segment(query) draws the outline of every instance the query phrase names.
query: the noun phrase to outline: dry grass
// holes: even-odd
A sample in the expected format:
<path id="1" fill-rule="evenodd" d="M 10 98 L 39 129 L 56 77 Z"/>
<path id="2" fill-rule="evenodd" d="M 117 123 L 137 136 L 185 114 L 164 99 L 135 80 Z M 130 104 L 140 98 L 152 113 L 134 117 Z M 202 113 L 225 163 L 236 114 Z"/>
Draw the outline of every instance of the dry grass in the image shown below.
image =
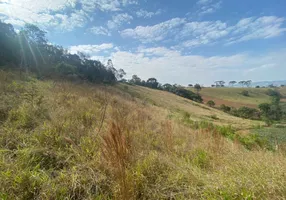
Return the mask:
<path id="1" fill-rule="evenodd" d="M 135 87 L 141 95 L 152 100 L 137 98 L 115 87 L 96 86 L 85 83 L 77 84 L 66 82 L 58 82 L 18 79 L 13 75 L 1 72 L 0 81 L 1 85 L 0 106 L 1 117 L 0 128 L 0 199 L 286 199 L 286 157 L 281 153 L 268 151 L 258 148 L 252 151 L 248 150 L 236 140 L 233 141 L 222 136 L 221 132 L 209 125 L 192 129 L 187 123 L 191 118 L 200 119 L 207 114 L 215 114 L 225 123 L 233 121 L 235 125 L 243 125 L 246 121 L 237 118 L 233 118 L 211 109 L 207 110 L 199 105 L 181 98 L 157 91 Z M 178 115 L 183 111 L 191 115 Z M 179 117 L 169 117 L 175 112 Z M 174 111 L 177 106 L 181 111 Z M 32 94 L 32 98 L 30 88 L 34 88 Z M 247 121 L 250 125 L 253 121 Z"/>
<path id="2" fill-rule="evenodd" d="M 155 90 L 144 87 L 128 85 L 128 89 L 125 91 L 141 99 L 145 102 L 167 109 L 175 114 L 179 111 L 181 111 L 189 113 L 191 119 L 197 121 L 206 120 L 218 125 L 228 125 L 230 124 L 235 127 L 241 129 L 248 129 L 254 126 L 263 125 L 264 123 L 256 121 L 239 118 L 228 114 L 213 108 L 208 107 L 208 106 L 191 101 L 168 92 Z M 213 119 L 212 116 L 215 116 L 219 119 Z M 123 89 L 123 84 L 119 88 Z"/>

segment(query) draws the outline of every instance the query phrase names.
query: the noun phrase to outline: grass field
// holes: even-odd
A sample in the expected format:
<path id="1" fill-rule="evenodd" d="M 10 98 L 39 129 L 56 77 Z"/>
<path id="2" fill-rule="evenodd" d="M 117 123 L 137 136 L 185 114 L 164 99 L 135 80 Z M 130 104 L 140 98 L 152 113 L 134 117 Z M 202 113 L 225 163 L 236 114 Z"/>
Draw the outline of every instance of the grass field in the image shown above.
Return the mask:
<path id="1" fill-rule="evenodd" d="M 243 120 L 165 92 L 134 86 L 121 85 L 115 86 L 94 85 L 86 83 L 49 80 L 41 81 L 28 77 L 19 77 L 12 73 L 0 72 L 0 199 L 8 200 L 13 199 L 95 199 L 99 200 L 116 199 L 286 199 L 286 193 L 286 151 L 268 151 L 258 144 L 253 136 L 246 136 L 238 141 L 233 129 L 229 127 L 216 127 L 208 123 L 199 124 L 196 128 L 188 125 L 195 120 L 210 120 L 210 116 L 216 115 L 218 120 L 217 124 L 231 124 L 249 129 L 256 121 Z M 249 150 L 245 145 L 254 147 Z"/>
<path id="2" fill-rule="evenodd" d="M 117 86 L 122 90 L 132 95 L 137 97 L 147 103 L 150 103 L 156 106 L 162 107 L 169 110 L 169 114 L 174 114 L 181 111 L 189 113 L 191 119 L 197 121 L 203 121 L 201 120 L 209 121 L 215 124 L 222 125 L 228 125 L 230 124 L 235 127 L 239 129 L 248 129 L 254 126 L 263 125 L 264 123 L 256 121 L 239 118 L 228 114 L 221 111 L 202 104 L 197 103 L 192 101 L 164 91 L 150 89 L 145 87 L 120 84 L 122 85 Z"/>
<path id="3" fill-rule="evenodd" d="M 235 107 L 237 108 L 242 106 L 253 107 L 255 108 L 258 105 L 262 103 L 266 103 L 271 101 L 271 99 L 267 94 L 266 96 L 266 91 L 270 88 L 203 88 L 199 93 L 201 94 L 205 102 L 210 101 L 208 100 L 213 100 L 218 106 L 222 104 Z M 286 101 L 286 87 L 282 88 L 279 88 L 278 91 L 282 94 L 284 99 L 282 99 L 282 101 Z M 249 91 L 249 96 L 244 96 L 240 93 L 245 90 Z M 194 91 L 194 88 L 188 88 L 193 91 Z"/>

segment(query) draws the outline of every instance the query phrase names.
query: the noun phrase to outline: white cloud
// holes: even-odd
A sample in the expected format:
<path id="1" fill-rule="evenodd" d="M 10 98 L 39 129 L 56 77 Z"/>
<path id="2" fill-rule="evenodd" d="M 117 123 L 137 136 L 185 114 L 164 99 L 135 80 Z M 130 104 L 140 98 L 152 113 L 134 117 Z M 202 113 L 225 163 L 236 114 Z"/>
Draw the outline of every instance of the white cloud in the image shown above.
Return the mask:
<path id="1" fill-rule="evenodd" d="M 199 0 L 197 3 L 197 4 L 199 7 L 198 12 L 197 10 L 197 14 L 200 16 L 204 16 L 202 15 L 213 13 L 221 8 L 222 1 L 212 0 Z"/>
<path id="2" fill-rule="evenodd" d="M 257 18 L 248 18 L 240 20 L 237 24 L 231 26 L 224 22 L 220 21 L 197 21 L 189 22 L 181 18 L 176 18 L 151 26 L 138 26 L 133 29 L 126 29 L 121 32 L 121 36 L 137 39 L 144 43 L 149 43 L 162 41 L 167 39 L 178 42 L 179 44 L 176 48 L 189 47 L 194 47 L 214 43 L 220 41 L 229 44 L 233 44 L 233 43 L 256 39 L 266 39 L 282 35 L 286 30 L 283 26 L 285 19 L 274 16 L 264 16 Z"/>
<path id="3" fill-rule="evenodd" d="M 255 39 L 266 39 L 278 36 L 286 32 L 286 28 L 282 27 L 285 20 L 285 18 L 281 18 L 274 16 L 262 16 L 264 17 L 254 18 L 255 17 L 250 18 L 246 18 L 239 21 L 235 26 L 231 27 L 232 28 L 234 37 L 230 38 L 227 44 L 231 44 Z"/>
<path id="4" fill-rule="evenodd" d="M 192 22 L 186 23 L 180 32 L 177 36 L 177 39 L 182 38 L 190 38 L 191 35 L 193 39 L 183 42 L 183 46 L 186 47 L 190 47 L 197 46 L 210 43 L 214 41 L 227 35 L 228 35 L 229 32 L 227 28 L 227 24 L 220 21 L 207 21 L 203 22 Z"/>
<path id="5" fill-rule="evenodd" d="M 160 41 L 166 38 L 166 36 L 171 35 L 175 32 L 178 32 L 175 30 L 185 23 L 185 19 L 179 18 L 173 18 L 173 19 L 157 24 L 153 26 L 148 26 L 142 27 L 144 26 L 138 26 L 134 29 L 126 29 L 122 31 L 121 32 L 121 36 L 125 37 L 129 37 L 140 40 L 140 41 L 145 42 L 153 42 Z"/>
<path id="6" fill-rule="evenodd" d="M 200 0 L 196 3 L 199 5 L 203 5 L 208 4 L 212 2 L 212 0 Z"/>
<path id="7" fill-rule="evenodd" d="M 89 33 L 90 32 L 96 35 L 104 35 L 111 36 L 111 34 L 108 29 L 105 28 L 101 26 L 99 27 L 93 27 L 89 29 Z"/>
<path id="8" fill-rule="evenodd" d="M 154 16 L 159 15 L 162 13 L 162 10 L 160 9 L 155 12 L 149 12 L 145 10 L 141 9 L 140 10 L 136 12 L 137 17 L 150 18 Z"/>
<path id="9" fill-rule="evenodd" d="M 113 16 L 112 15 L 112 20 L 109 20 L 107 23 L 108 28 L 111 29 L 116 29 L 118 28 L 125 23 L 130 23 L 131 20 L 133 20 L 133 17 L 130 15 L 126 13 L 120 13 L 122 14 L 117 14 Z"/>
<path id="10" fill-rule="evenodd" d="M 125 7 L 129 5 L 136 4 L 138 3 L 137 0 L 78 0 L 82 5 L 83 9 L 90 12 L 95 11 L 93 10 L 98 9 L 102 11 L 118 11 L 122 9 L 122 7 Z"/>
<path id="11" fill-rule="evenodd" d="M 96 56 L 97 54 L 98 53 L 107 50 L 113 49 L 113 47 L 114 47 L 112 43 L 103 43 L 105 44 L 97 45 L 84 45 L 70 46 L 69 48 L 69 52 L 75 54 L 78 52 L 81 52 L 86 54 L 90 56 Z"/>
<path id="12" fill-rule="evenodd" d="M 138 2 L 135 0 L 44 0 L 46 1 L 38 0 L 2 0 L 0 3 L 1 19 L 14 25 L 22 26 L 26 23 L 32 23 L 42 27 L 56 28 L 57 29 L 59 28 L 63 31 L 70 31 L 78 27 L 82 27 L 93 19 L 91 17 L 95 11 L 100 10 L 105 12 L 110 11 L 118 11 L 122 9 L 122 8 L 131 4 L 135 4 Z M 76 5 L 79 5 L 80 9 L 78 9 Z"/>

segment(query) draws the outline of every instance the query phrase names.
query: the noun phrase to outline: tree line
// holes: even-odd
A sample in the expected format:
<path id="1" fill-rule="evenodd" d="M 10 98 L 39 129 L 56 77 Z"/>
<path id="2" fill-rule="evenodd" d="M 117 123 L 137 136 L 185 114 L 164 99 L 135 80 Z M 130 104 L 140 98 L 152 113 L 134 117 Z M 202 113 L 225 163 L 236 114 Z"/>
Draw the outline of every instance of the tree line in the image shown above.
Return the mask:
<path id="1" fill-rule="evenodd" d="M 111 59 L 106 66 L 99 61 L 93 60 L 83 53 L 79 52 L 76 54 L 72 54 L 61 46 L 50 44 L 46 37 L 46 32 L 36 26 L 31 24 L 27 24 L 17 33 L 12 25 L 0 21 L 0 69 L 10 68 L 19 69 L 21 73 L 23 72 L 27 73 L 31 72 L 36 74 L 40 78 L 56 76 L 75 76 L 86 81 L 101 83 L 113 83 L 122 78 L 126 74 L 122 69 L 117 70 L 113 67 Z"/>
<path id="2" fill-rule="evenodd" d="M 129 80 L 122 79 L 121 82 L 125 82 L 125 83 L 137 85 L 145 87 L 149 87 L 149 88 L 161 90 L 165 91 L 170 92 L 179 96 L 192 100 L 197 102 L 202 103 L 203 101 L 202 97 L 198 94 L 186 89 L 182 86 L 175 84 L 168 84 L 170 83 L 163 84 L 159 83 L 156 78 L 150 78 L 145 81 L 146 80 L 141 80 L 137 75 L 133 75 L 131 79 Z"/>
<path id="3" fill-rule="evenodd" d="M 246 81 L 243 80 L 238 82 L 236 81 L 229 81 L 228 85 L 231 87 L 235 86 L 234 85 L 238 84 L 243 87 L 250 87 L 252 83 L 252 82 L 253 81 L 249 80 Z M 213 82 L 216 83 L 210 86 L 214 87 L 225 87 L 226 82 L 221 80 L 222 81 L 217 81 Z"/>

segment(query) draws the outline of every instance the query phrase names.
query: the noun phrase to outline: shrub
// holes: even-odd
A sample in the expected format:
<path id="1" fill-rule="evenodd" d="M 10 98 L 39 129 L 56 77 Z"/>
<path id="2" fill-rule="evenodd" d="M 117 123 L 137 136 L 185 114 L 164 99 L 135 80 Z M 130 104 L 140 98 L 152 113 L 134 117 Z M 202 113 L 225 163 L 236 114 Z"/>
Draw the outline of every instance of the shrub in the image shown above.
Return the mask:
<path id="1" fill-rule="evenodd" d="M 247 97 L 249 96 L 249 92 L 246 90 L 244 90 L 240 93 L 244 96 L 248 96 Z"/>
<path id="2" fill-rule="evenodd" d="M 176 88 L 175 92 L 174 93 L 179 96 L 192 100 L 197 102 L 202 103 L 203 101 L 202 97 L 200 95 L 193 92 L 189 90 L 187 90 L 183 88 Z"/>
<path id="3" fill-rule="evenodd" d="M 267 95 L 270 96 L 275 97 L 273 96 L 280 97 L 281 97 L 281 95 L 279 91 L 272 89 L 268 89 L 266 92 Z"/>
<path id="4" fill-rule="evenodd" d="M 269 125 L 273 122 L 271 121 L 278 121 L 282 118 L 283 114 L 283 112 L 280 105 L 279 104 L 275 104 L 263 103 L 259 105 L 259 108 L 263 117 L 264 121 Z"/>
<path id="5" fill-rule="evenodd" d="M 215 102 L 212 100 L 211 100 L 207 102 L 207 105 L 211 107 L 214 107 L 215 106 Z"/>
<path id="6" fill-rule="evenodd" d="M 244 106 L 238 109 L 234 109 L 232 110 L 232 114 L 238 117 L 244 118 L 247 119 L 258 119 L 256 120 L 260 119 L 260 113 L 257 109 L 251 108 Z"/>
<path id="7" fill-rule="evenodd" d="M 75 74 L 76 70 L 76 67 L 72 65 L 62 62 L 60 63 L 55 67 L 56 71 L 57 72 L 62 75 L 71 75 Z"/>
<path id="8" fill-rule="evenodd" d="M 220 111 L 221 110 L 224 112 L 230 112 L 231 111 L 231 107 L 227 106 L 224 104 L 223 103 L 220 107 Z"/>
<path id="9" fill-rule="evenodd" d="M 256 86 L 255 88 L 260 88 L 260 86 Z"/>

